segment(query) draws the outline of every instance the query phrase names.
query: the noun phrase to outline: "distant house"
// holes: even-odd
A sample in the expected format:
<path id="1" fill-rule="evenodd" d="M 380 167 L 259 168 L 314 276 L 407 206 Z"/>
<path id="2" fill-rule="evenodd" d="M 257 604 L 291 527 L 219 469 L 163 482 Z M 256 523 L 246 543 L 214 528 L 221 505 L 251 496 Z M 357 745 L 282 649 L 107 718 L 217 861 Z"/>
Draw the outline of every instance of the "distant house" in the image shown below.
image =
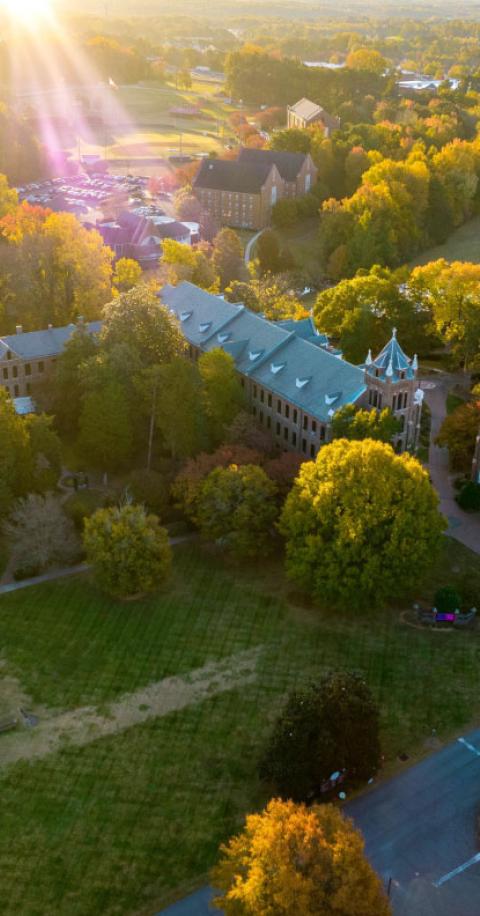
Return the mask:
<path id="1" fill-rule="evenodd" d="M 326 110 L 316 103 L 306 98 L 303 98 L 295 104 L 287 107 L 287 128 L 306 128 L 316 124 L 322 124 L 325 136 L 329 137 L 332 132 L 340 128 L 340 118 L 330 115 Z"/>
<path id="2" fill-rule="evenodd" d="M 29 398 L 39 383 L 53 371 L 58 357 L 63 351 L 65 345 L 80 324 L 93 336 L 101 331 L 101 321 L 87 323 L 80 319 L 78 325 L 74 324 L 58 328 L 51 326 L 44 330 L 24 332 L 22 326 L 18 324 L 15 334 L 0 337 L 0 383 L 14 400 Z"/>
<path id="3" fill-rule="evenodd" d="M 193 188 L 203 207 L 218 223 L 240 228 L 261 229 L 269 224 L 273 205 L 282 198 L 302 196 L 310 190 L 317 178 L 317 170 L 309 154 L 242 148 L 236 160 L 205 159 L 194 181 Z"/>
<path id="4" fill-rule="evenodd" d="M 116 259 L 127 257 L 135 259 L 145 269 L 156 265 L 162 253 L 161 243 L 166 237 L 185 244 L 190 244 L 192 240 L 192 232 L 190 227 L 169 217 L 153 215 L 144 215 L 129 211 L 124 211 L 114 220 L 104 220 L 97 222 L 95 229 L 101 234 L 105 244 L 112 248 Z"/>

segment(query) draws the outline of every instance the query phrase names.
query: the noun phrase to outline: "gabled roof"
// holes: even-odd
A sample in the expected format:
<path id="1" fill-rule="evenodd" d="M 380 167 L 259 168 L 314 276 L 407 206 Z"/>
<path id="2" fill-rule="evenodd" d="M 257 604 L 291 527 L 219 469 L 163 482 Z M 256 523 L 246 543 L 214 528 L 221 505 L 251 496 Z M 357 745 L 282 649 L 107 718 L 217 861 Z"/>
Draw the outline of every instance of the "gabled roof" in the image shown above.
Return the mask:
<path id="1" fill-rule="evenodd" d="M 325 347 L 329 347 L 329 339 L 326 334 L 318 331 L 312 317 L 308 317 L 300 320 L 288 319 L 284 319 L 277 322 L 279 326 L 284 328 L 289 331 L 293 331 L 296 335 L 306 340 L 308 340 L 316 346 Z"/>
<path id="2" fill-rule="evenodd" d="M 368 373 L 374 375 L 395 380 L 398 380 L 400 373 L 405 373 L 405 378 L 413 378 L 417 367 L 417 360 L 416 356 L 411 360 L 403 351 L 397 339 L 397 332 L 394 327 L 390 340 L 375 359 L 372 359 L 370 350 L 365 363 L 365 367 Z"/>
<path id="3" fill-rule="evenodd" d="M 291 182 L 295 182 L 307 158 L 305 154 L 283 151 L 256 149 L 242 148 L 237 159 L 239 163 L 265 163 L 274 164 L 277 168 L 282 178 L 286 181 Z"/>
<path id="4" fill-rule="evenodd" d="M 8 335 L 0 338 L 0 359 L 4 358 L 8 349 L 21 359 L 40 359 L 59 355 L 63 350 L 65 345 L 78 327 L 75 323 L 64 327 L 28 332 L 23 332 L 12 335 Z M 102 321 L 94 321 L 84 325 L 85 329 L 94 334 L 98 334 L 102 326 Z"/>
<path id="5" fill-rule="evenodd" d="M 234 160 L 204 159 L 193 183 L 194 188 L 201 188 L 246 193 L 259 193 L 267 180 L 273 165 L 269 162 L 241 162 Z"/>
<path id="6" fill-rule="evenodd" d="M 323 107 L 312 101 L 304 97 L 292 106 L 289 106 L 290 110 L 299 117 L 307 121 L 321 120 L 325 125 L 331 129 L 337 129 L 340 125 L 340 118 L 330 115 Z"/>
<path id="7" fill-rule="evenodd" d="M 274 393 L 307 411 L 320 421 L 327 423 L 336 409 L 344 404 L 355 402 L 365 390 L 364 371 L 338 358 L 302 336 L 315 327 L 309 319 L 298 323 L 292 322 L 285 327 L 248 310 L 242 305 L 226 302 L 222 297 L 211 295 L 186 281 L 175 287 L 166 286 L 158 293 L 161 300 L 174 312 L 188 341 L 205 351 L 220 347 L 231 354 L 238 370 L 264 386 Z M 292 325 L 299 324 L 298 335 Z"/>

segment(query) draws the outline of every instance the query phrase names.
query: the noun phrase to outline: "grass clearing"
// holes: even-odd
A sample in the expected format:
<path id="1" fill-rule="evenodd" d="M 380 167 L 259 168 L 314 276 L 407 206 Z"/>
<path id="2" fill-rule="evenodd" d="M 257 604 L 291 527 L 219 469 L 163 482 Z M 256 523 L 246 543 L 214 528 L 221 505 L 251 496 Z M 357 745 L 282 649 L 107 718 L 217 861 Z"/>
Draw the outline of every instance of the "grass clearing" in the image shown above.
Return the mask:
<path id="1" fill-rule="evenodd" d="M 480 215 L 467 222 L 452 234 L 445 243 L 430 249 L 420 255 L 409 264 L 410 268 L 443 258 L 449 261 L 464 261 L 476 263 L 480 263 Z"/>
<path id="2" fill-rule="evenodd" d="M 0 597 L 3 666 L 0 674 L 32 697 L 31 708 L 64 711 L 86 704 L 99 705 L 106 716 L 109 703 L 172 674 L 187 676 L 197 668 L 258 648 L 253 681 L 80 747 L 68 745 L 41 760 L 18 763 L 0 773 L 3 829 L 0 833 L 0 858 L 2 877 L 2 916 L 37 916 L 54 912 L 59 916 L 113 916 L 156 911 L 174 890 L 201 881 L 215 857 L 219 843 L 240 825 L 245 812 L 263 804 L 268 796 L 256 777 L 257 760 L 271 722 L 286 692 L 331 667 L 350 667 L 364 671 L 381 704 L 383 744 L 388 763 L 400 752 L 417 753 L 434 728 L 441 737 L 465 727 L 480 711 L 480 635 L 475 632 L 430 633 L 405 626 L 394 609 L 360 617 L 315 609 L 294 593 L 275 562 L 245 570 L 227 567 L 191 543 L 176 549 L 174 580 L 170 588 L 138 604 L 115 602 L 101 595 L 86 575 Z M 424 585 L 424 597 L 430 597 L 439 585 L 465 583 L 478 594 L 480 583 L 479 558 L 455 541 L 447 540 L 441 562 Z"/>

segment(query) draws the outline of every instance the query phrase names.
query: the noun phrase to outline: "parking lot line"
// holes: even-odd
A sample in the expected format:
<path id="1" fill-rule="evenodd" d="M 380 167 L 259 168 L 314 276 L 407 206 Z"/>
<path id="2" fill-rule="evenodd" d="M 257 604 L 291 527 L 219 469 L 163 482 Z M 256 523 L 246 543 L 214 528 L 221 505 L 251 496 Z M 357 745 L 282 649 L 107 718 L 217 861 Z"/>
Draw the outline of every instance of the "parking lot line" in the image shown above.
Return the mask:
<path id="1" fill-rule="evenodd" d="M 477 748 L 462 737 L 458 739 L 458 743 L 462 743 L 465 747 L 477 756 L 480 757 L 480 752 Z"/>
<path id="2" fill-rule="evenodd" d="M 480 853 L 478 853 L 466 862 L 454 869 L 450 872 L 444 875 L 439 879 L 432 884 L 438 888 L 453 878 L 462 873 L 476 863 L 480 862 Z"/>

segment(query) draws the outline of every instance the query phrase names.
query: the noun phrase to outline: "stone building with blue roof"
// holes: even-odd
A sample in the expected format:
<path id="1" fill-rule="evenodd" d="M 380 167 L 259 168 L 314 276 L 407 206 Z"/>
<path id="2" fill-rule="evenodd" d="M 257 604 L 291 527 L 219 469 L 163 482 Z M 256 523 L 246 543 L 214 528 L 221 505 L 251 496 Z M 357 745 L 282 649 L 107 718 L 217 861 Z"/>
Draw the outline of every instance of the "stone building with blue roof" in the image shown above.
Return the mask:
<path id="1" fill-rule="evenodd" d="M 390 341 L 374 361 L 370 352 L 363 366 L 355 366 L 341 358 L 341 353 L 330 348 L 327 337 L 318 332 L 312 319 L 272 322 L 237 303 L 230 303 L 187 282 L 175 286 L 166 285 L 159 293 L 160 299 L 177 318 L 188 344 L 191 359 L 219 347 L 233 357 L 252 413 L 281 448 L 297 451 L 309 458 L 315 457 L 320 447 L 331 438 L 331 422 L 336 410 L 347 404 L 374 409 L 390 407 L 403 426 L 394 443 L 398 451 L 415 448 L 419 436 L 422 394 L 417 385 L 417 357 L 410 361 L 397 342 L 395 330 Z"/>

